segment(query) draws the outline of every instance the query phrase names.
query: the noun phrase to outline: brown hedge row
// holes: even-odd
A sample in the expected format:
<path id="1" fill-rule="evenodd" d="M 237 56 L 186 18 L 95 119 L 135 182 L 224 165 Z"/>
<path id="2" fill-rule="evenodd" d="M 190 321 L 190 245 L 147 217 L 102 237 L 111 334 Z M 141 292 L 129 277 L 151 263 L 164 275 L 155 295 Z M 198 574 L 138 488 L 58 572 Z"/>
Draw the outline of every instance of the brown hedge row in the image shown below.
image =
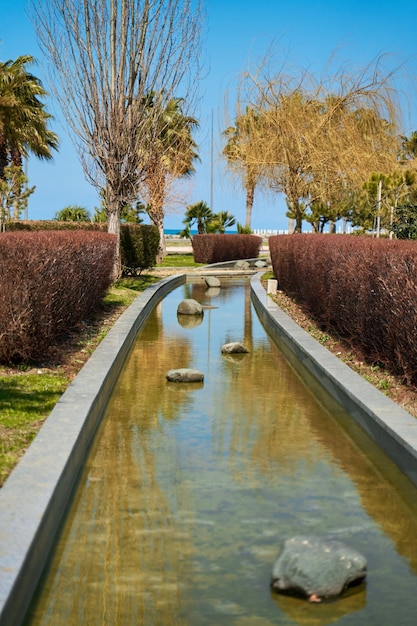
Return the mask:
<path id="1" fill-rule="evenodd" d="M 112 282 L 112 273 L 115 259 L 116 241 L 115 237 L 106 233 L 78 231 L 70 232 L 56 231 L 44 232 L 10 232 L 0 234 L 0 362 L 16 362 L 22 360 L 37 360 L 47 356 L 50 347 L 88 315 L 101 306 L 102 299 Z"/>
<path id="2" fill-rule="evenodd" d="M 193 236 L 192 241 L 193 254 L 195 262 L 208 264 L 235 260 L 256 258 L 259 253 L 260 247 L 262 243 L 262 238 L 254 235 L 246 234 L 202 234 Z"/>
<path id="3" fill-rule="evenodd" d="M 394 373 L 403 377 L 408 383 L 417 384 L 417 243 L 412 241 L 387 240 L 335 235 L 279 235 L 268 238 L 273 269 L 280 289 L 297 299 L 322 327 L 334 329 L 354 347 L 369 362 L 382 364 Z"/>
<path id="4" fill-rule="evenodd" d="M 122 267 L 125 272 L 132 273 L 137 271 L 151 268 L 155 266 L 159 245 L 159 234 L 158 229 L 155 225 L 128 223 L 122 223 L 121 228 L 120 239 L 121 259 Z M 13 231 L 49 231 L 53 230 L 70 231 L 79 231 L 77 230 L 100 232 L 107 232 L 107 224 L 100 222 L 75 222 L 68 221 L 60 222 L 53 220 L 40 220 L 38 221 L 31 221 L 9 222 L 6 226 L 8 232 Z"/>

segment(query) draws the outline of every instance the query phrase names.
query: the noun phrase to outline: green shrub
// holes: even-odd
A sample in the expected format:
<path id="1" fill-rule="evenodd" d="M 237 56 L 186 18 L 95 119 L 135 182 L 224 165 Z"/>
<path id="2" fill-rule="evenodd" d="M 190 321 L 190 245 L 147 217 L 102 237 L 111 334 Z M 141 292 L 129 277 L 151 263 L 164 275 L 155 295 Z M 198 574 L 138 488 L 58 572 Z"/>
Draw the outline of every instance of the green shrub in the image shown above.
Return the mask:
<path id="1" fill-rule="evenodd" d="M 136 273 L 141 270 L 150 268 L 156 266 L 156 258 L 159 246 L 159 232 L 157 226 L 129 223 L 121 224 L 121 239 L 120 237 L 122 267 L 125 274 Z"/>

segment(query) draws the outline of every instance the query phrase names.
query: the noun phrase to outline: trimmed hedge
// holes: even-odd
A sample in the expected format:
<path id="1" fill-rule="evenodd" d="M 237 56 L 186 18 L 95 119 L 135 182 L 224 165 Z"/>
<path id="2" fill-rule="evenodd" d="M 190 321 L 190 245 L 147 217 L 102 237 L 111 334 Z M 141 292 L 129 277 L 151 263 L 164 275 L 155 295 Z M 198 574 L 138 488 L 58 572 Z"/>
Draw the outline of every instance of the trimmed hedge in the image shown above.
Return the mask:
<path id="1" fill-rule="evenodd" d="M 208 264 L 243 259 L 250 259 L 258 257 L 259 252 L 262 242 L 262 238 L 254 235 L 246 234 L 201 234 L 193 236 L 192 241 L 193 254 L 195 262 Z"/>
<path id="2" fill-rule="evenodd" d="M 273 270 L 280 289 L 295 298 L 324 329 L 331 328 L 344 338 L 369 362 L 382 364 L 409 383 L 417 384 L 417 242 L 336 235 L 275 235 L 268 239 Z"/>
<path id="3" fill-rule="evenodd" d="M 155 267 L 156 263 L 156 258 L 158 253 L 160 240 L 158 228 L 153 225 L 122 224 L 120 236 L 121 260 L 124 273 L 138 273 L 139 271 Z"/>
<path id="4" fill-rule="evenodd" d="M 135 273 L 142 270 L 151 268 L 155 266 L 159 245 L 159 232 L 157 227 L 153 225 L 138 224 L 132 223 L 122 223 L 121 228 L 120 239 L 121 261 L 122 267 L 124 272 Z M 40 221 L 29 221 L 9 222 L 6 226 L 7 232 L 14 231 L 49 231 L 53 230 L 68 231 L 94 231 L 107 232 L 107 224 L 102 222 L 77 222 L 65 221 L 61 222 L 53 220 L 42 220 Z"/>
<path id="5" fill-rule="evenodd" d="M 111 284 L 116 250 L 116 238 L 106 233 L 78 231 L 70 232 L 55 231 L 51 232 L 10 232 L 0 234 L 0 361 L 5 362 L 15 362 L 23 360 L 38 360 L 47 356 L 51 346 L 88 315 L 100 308 L 104 295 Z"/>

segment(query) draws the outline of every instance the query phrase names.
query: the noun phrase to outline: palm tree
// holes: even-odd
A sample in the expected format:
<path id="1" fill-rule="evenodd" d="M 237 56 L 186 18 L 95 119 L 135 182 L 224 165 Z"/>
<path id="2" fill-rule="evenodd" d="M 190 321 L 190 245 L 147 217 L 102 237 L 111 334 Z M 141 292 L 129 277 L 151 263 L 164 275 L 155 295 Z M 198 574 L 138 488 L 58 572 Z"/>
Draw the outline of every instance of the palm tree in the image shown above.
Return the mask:
<path id="1" fill-rule="evenodd" d="M 230 168 L 238 172 L 242 179 L 242 183 L 246 193 L 246 214 L 245 227 L 251 228 L 251 218 L 254 201 L 255 189 L 258 183 L 262 169 L 255 155 L 256 146 L 258 145 L 259 133 L 259 117 L 252 109 L 247 108 L 246 112 L 235 119 L 235 126 L 228 127 L 222 134 L 227 138 L 227 142 L 223 150 L 223 154 Z"/>
<path id="2" fill-rule="evenodd" d="M 22 168 L 22 157 L 28 157 L 30 152 L 40 159 L 52 159 L 52 150 L 58 149 L 58 136 L 48 128 L 48 122 L 53 118 L 46 110 L 41 98 L 47 95 L 39 79 L 27 71 L 26 66 L 34 62 L 33 56 L 25 55 L 19 57 L 14 61 L 9 60 L 0 64 L 0 179 L 4 179 L 4 169 L 10 164 Z"/>
<path id="3" fill-rule="evenodd" d="M 236 220 L 234 216 L 227 211 L 221 211 L 213 216 L 213 221 L 209 224 L 207 228 L 207 232 L 217 232 L 224 235 L 226 229 L 236 224 Z"/>
<path id="4" fill-rule="evenodd" d="M 160 244 L 158 257 L 160 261 L 166 254 L 164 231 L 164 204 L 169 183 L 176 179 L 191 175 L 194 171 L 193 163 L 198 157 L 196 150 L 197 146 L 192 137 L 192 132 L 198 125 L 198 121 L 194 118 L 183 114 L 182 106 L 183 100 L 179 98 L 173 98 L 168 101 L 161 118 L 157 136 L 152 138 L 148 149 L 145 186 L 147 190 L 148 200 L 147 210 L 151 220 L 158 227 L 160 235 Z M 151 105 L 155 105 L 156 96 L 153 96 Z"/>
<path id="5" fill-rule="evenodd" d="M 56 213 L 54 219 L 58 221 L 62 221 L 91 222 L 91 217 L 89 211 L 84 207 L 76 205 L 71 205 L 65 207 Z"/>
<path id="6" fill-rule="evenodd" d="M 213 221 L 214 215 L 205 201 L 201 201 L 188 206 L 186 210 L 186 214 L 183 222 L 187 227 L 179 234 L 189 237 L 192 225 L 196 224 L 197 228 L 198 234 L 203 234 L 207 232 L 209 224 Z"/>

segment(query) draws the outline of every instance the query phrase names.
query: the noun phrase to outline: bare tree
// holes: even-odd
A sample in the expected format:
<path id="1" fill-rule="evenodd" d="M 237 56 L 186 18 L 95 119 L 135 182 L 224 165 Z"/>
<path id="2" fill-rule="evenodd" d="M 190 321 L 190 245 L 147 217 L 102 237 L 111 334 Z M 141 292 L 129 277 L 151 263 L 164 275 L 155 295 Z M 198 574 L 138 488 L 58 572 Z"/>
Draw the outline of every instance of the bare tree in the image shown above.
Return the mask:
<path id="1" fill-rule="evenodd" d="M 236 116 L 242 115 L 248 106 L 258 118 L 258 124 L 252 128 L 251 151 L 245 155 L 246 165 L 258 166 L 272 190 L 285 194 L 289 208 L 289 216 L 296 220 L 295 231 L 301 231 L 306 209 L 313 203 L 326 203 L 344 188 L 358 188 L 365 182 L 373 171 L 391 171 L 398 157 L 399 140 L 398 135 L 399 110 L 397 95 L 392 83 L 394 72 L 384 73 L 380 58 L 357 72 L 348 72 L 344 66 L 334 73 L 325 73 L 318 77 L 307 71 L 286 71 L 286 66 L 270 76 L 262 64 L 256 73 L 246 72 L 242 77 L 237 97 Z M 255 130 L 259 136 L 256 142 Z"/>
<path id="2" fill-rule="evenodd" d="M 137 199 L 140 186 L 146 175 L 148 148 L 161 132 L 161 123 L 167 103 L 174 97 L 181 97 L 190 110 L 195 106 L 199 73 L 200 46 L 203 15 L 201 6 L 189 0 L 33 0 L 33 20 L 43 49 L 51 61 L 51 87 L 72 130 L 86 177 L 99 190 L 104 189 L 109 232 L 120 235 L 120 213 L 123 206 Z"/>

